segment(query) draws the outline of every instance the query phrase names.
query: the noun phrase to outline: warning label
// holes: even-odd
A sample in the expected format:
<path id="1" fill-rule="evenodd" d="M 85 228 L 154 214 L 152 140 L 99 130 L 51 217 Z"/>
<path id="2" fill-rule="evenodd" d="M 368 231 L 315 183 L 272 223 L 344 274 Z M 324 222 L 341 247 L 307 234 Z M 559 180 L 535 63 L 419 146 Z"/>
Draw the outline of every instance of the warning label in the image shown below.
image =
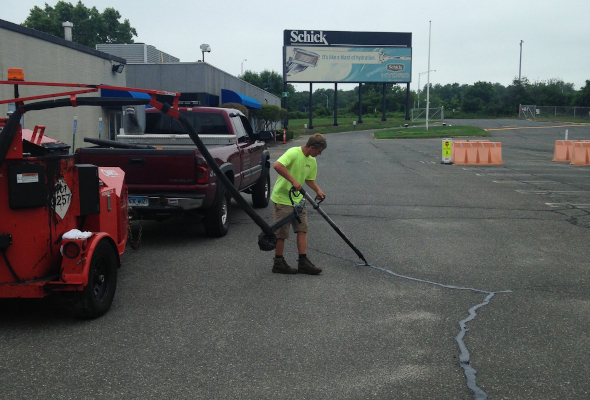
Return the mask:
<path id="1" fill-rule="evenodd" d="M 17 174 L 17 183 L 21 184 L 22 183 L 35 183 L 39 182 L 39 178 L 38 173 L 24 173 L 22 174 Z"/>

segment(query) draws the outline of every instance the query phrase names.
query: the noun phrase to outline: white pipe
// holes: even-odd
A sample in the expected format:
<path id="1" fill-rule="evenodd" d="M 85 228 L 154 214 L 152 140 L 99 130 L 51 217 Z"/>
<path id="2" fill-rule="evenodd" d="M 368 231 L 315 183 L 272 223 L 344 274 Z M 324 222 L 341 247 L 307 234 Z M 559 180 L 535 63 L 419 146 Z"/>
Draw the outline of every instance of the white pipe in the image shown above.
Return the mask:
<path id="1" fill-rule="evenodd" d="M 74 26 L 72 22 L 66 21 L 67 22 L 63 22 L 62 25 L 64 29 L 64 39 L 71 42 L 72 40 L 72 30 L 73 26 Z"/>

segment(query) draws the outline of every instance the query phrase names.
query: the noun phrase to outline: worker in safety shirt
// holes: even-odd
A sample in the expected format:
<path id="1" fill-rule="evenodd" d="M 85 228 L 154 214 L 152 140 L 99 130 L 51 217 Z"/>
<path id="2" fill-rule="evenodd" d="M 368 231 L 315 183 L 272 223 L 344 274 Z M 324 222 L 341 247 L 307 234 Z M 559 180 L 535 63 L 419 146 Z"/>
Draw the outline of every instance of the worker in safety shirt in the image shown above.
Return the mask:
<path id="1" fill-rule="evenodd" d="M 274 168 L 279 175 L 273 189 L 271 197 L 273 204 L 273 216 L 275 222 L 292 213 L 293 208 L 289 195 L 289 191 L 293 186 L 298 192 L 304 183 L 315 191 L 318 199 L 324 199 L 325 195 L 316 183 L 317 165 L 315 157 L 320 156 L 327 146 L 326 138 L 320 134 L 312 134 L 304 146 L 289 148 L 274 164 Z M 307 235 L 308 227 L 306 209 L 299 215 L 301 223 L 294 219 L 290 224 L 284 225 L 275 232 L 277 236 L 277 242 L 272 272 L 277 273 L 289 274 L 302 273 L 316 275 L 321 273 L 322 269 L 314 265 L 307 257 Z M 299 254 L 298 268 L 293 268 L 288 265 L 283 254 L 285 241 L 289 236 L 289 225 L 293 224 L 293 230 L 297 236 L 297 246 Z M 303 196 L 293 197 L 294 202 L 298 203 L 302 200 Z"/>

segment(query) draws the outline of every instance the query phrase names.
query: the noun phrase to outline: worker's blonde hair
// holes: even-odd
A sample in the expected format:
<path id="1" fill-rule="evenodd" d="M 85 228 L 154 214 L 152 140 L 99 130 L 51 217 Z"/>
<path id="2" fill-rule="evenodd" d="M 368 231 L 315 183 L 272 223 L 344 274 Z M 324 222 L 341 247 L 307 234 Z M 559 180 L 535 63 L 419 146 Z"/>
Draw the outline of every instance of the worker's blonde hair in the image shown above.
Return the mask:
<path id="1" fill-rule="evenodd" d="M 323 135 L 318 133 L 319 134 L 314 134 L 310 136 L 307 142 L 306 146 L 308 147 L 312 147 L 316 149 L 320 149 L 321 148 L 326 149 L 327 147 L 327 142 L 324 136 Z"/>

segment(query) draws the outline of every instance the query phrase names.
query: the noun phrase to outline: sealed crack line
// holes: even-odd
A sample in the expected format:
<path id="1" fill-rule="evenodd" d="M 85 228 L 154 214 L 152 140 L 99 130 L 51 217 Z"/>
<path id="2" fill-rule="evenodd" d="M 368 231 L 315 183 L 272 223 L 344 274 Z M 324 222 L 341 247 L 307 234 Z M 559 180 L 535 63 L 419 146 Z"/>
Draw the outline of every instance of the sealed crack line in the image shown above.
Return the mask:
<path id="1" fill-rule="evenodd" d="M 460 330 L 455 339 L 458 344 L 460 350 L 459 363 L 464 372 L 466 379 L 468 388 L 473 392 L 474 400 L 485 400 L 488 398 L 487 393 L 478 386 L 476 380 L 477 371 L 470 364 L 470 354 L 463 340 L 466 334 L 469 330 L 467 327 L 467 323 L 473 320 L 477 315 L 477 310 L 482 307 L 488 304 L 495 295 L 501 293 L 512 293 L 512 290 L 494 291 L 495 292 L 479 289 L 445 284 L 428 280 L 421 279 L 396 273 L 388 269 L 369 264 L 356 264 L 359 266 L 367 266 L 373 268 L 400 278 L 433 285 L 449 289 L 469 291 L 486 295 L 483 302 L 472 307 L 468 310 L 469 316 L 459 322 Z M 344 260 L 349 260 L 320 250 L 314 249 L 319 252 L 326 255 Z"/>
<path id="2" fill-rule="evenodd" d="M 384 268 L 372 265 L 367 266 L 382 271 L 400 278 L 406 279 L 418 282 L 425 283 L 449 289 L 470 291 L 486 295 L 483 302 L 472 307 L 468 310 L 469 316 L 463 320 L 459 321 L 460 331 L 455 338 L 460 350 L 459 363 L 464 372 L 466 379 L 468 388 L 473 392 L 474 400 L 485 400 L 488 398 L 487 393 L 478 386 L 476 380 L 477 371 L 470 364 L 470 354 L 466 345 L 463 340 L 466 334 L 469 330 L 466 324 L 476 318 L 478 309 L 488 304 L 495 295 L 499 293 L 511 293 L 511 290 L 499 291 L 494 292 L 478 289 L 444 284 L 437 282 L 426 280 L 416 278 L 399 274 Z M 364 266 L 362 263 L 358 265 Z"/>
<path id="3" fill-rule="evenodd" d="M 466 326 L 467 322 L 473 320 L 477 315 L 476 310 L 488 304 L 491 299 L 496 293 L 492 292 L 487 295 L 482 303 L 476 305 L 469 309 L 469 316 L 459 322 L 461 330 L 460 331 L 455 338 L 459 346 L 460 350 L 459 362 L 461 367 L 463 368 L 467 383 L 468 388 L 473 392 L 475 400 L 484 400 L 488 398 L 487 393 L 478 386 L 476 382 L 476 376 L 477 372 L 470 364 L 470 354 L 463 340 L 466 334 L 469 330 Z"/>

